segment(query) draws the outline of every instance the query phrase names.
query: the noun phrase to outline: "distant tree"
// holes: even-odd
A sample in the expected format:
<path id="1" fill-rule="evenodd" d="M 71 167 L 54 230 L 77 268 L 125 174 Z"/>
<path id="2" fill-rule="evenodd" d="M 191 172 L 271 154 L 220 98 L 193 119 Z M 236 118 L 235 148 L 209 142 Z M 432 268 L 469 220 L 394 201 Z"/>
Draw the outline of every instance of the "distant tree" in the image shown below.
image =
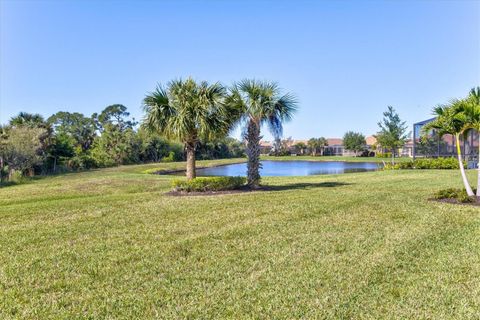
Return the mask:
<path id="1" fill-rule="evenodd" d="M 229 137 L 207 141 L 200 141 L 197 149 L 197 153 L 196 157 L 199 159 L 215 159 L 226 158 L 243 157 L 245 154 L 245 149 L 243 144 L 239 141 L 235 139 L 230 137 Z"/>
<path id="2" fill-rule="evenodd" d="M 20 112 L 19 114 L 11 118 L 9 122 L 10 126 L 15 127 L 24 126 L 32 128 L 46 128 L 47 124 L 44 119 L 40 114 L 33 114 L 25 112 Z"/>
<path id="3" fill-rule="evenodd" d="M 312 138 L 308 140 L 307 145 L 309 149 L 312 156 L 316 156 L 318 151 L 320 150 L 320 154 L 323 155 L 323 153 L 325 146 L 329 145 L 328 144 L 327 140 L 323 137 L 319 137 L 321 138 Z"/>
<path id="4" fill-rule="evenodd" d="M 343 138 L 343 144 L 345 148 L 345 149 L 349 150 L 354 151 L 356 157 L 358 153 L 364 150 L 365 150 L 366 144 L 366 140 L 364 135 L 363 134 L 351 131 L 347 131 L 349 132 L 346 132 Z"/>
<path id="5" fill-rule="evenodd" d="M 94 114 L 93 118 L 96 119 L 98 128 L 102 134 L 95 139 L 92 154 L 95 159 L 101 166 L 105 166 L 125 164 L 134 162 L 138 155 L 141 143 L 138 141 L 133 128 L 136 124 L 134 120 L 129 119 L 129 115 L 125 106 L 116 103 L 105 108 L 98 116 Z"/>
<path id="6" fill-rule="evenodd" d="M 321 155 L 323 156 L 324 154 L 325 147 L 328 146 L 328 140 L 326 138 L 322 137 L 321 137 L 317 139 L 317 145 L 319 146 Z"/>
<path id="7" fill-rule="evenodd" d="M 40 165 L 44 159 L 42 151 L 43 144 L 42 141 L 45 137 L 46 133 L 46 129 L 42 128 L 36 128 L 22 125 L 20 126 L 11 128 L 8 132 L 8 136 L 2 140 L 0 151 L 2 159 L 8 167 L 8 179 L 12 179 L 14 171 L 18 171 L 24 174 L 32 175 L 34 165 Z"/>
<path id="8" fill-rule="evenodd" d="M 244 157 L 245 155 L 245 144 L 240 141 L 234 138 L 230 137 L 225 137 L 224 142 L 227 146 L 228 147 L 229 157 L 234 158 Z"/>
<path id="9" fill-rule="evenodd" d="M 306 144 L 302 142 L 299 142 L 294 145 L 294 146 L 298 151 L 299 149 L 300 154 L 303 155 L 305 154 L 305 150 L 307 149 L 307 145 Z"/>
<path id="10" fill-rule="evenodd" d="M 261 166 L 260 161 L 260 143 L 261 137 L 260 132 L 262 124 L 267 124 L 275 139 L 282 136 L 283 123 L 291 118 L 296 109 L 297 103 L 291 94 L 281 94 L 281 90 L 277 84 L 273 82 L 264 82 L 251 79 L 246 79 L 233 85 L 231 89 L 231 93 L 227 100 L 228 104 L 236 108 L 241 116 L 241 122 L 245 124 L 245 133 L 247 161 L 247 183 L 252 188 L 258 188 L 260 184 L 260 170 Z"/>
<path id="11" fill-rule="evenodd" d="M 391 150 L 392 154 L 392 163 L 396 162 L 395 161 L 395 156 L 396 152 L 399 148 L 403 147 L 408 139 L 407 128 L 406 122 L 401 120 L 398 114 L 397 114 L 392 106 L 388 106 L 388 110 L 383 113 L 384 117 L 382 121 L 378 123 L 380 130 L 375 137 L 376 137 L 378 144 L 383 148 Z"/>
<path id="12" fill-rule="evenodd" d="M 173 80 L 166 87 L 158 86 L 154 92 L 147 94 L 143 102 L 146 115 L 144 123 L 145 127 L 166 137 L 177 140 L 184 144 L 187 156 L 187 179 L 191 180 L 196 177 L 195 162 L 195 151 L 200 140 L 208 140 L 213 138 L 224 137 L 237 119 L 228 109 L 224 102 L 226 91 L 224 87 L 218 83 L 211 85 L 206 82 L 197 83 L 192 78 L 185 80 Z"/>
<path id="13" fill-rule="evenodd" d="M 141 161 L 146 162 L 160 162 L 164 157 L 168 156 L 171 149 L 171 143 L 166 139 L 160 136 L 158 133 L 149 131 L 142 127 L 138 131 L 138 135 L 141 141 L 142 145 L 140 153 L 140 157 Z M 177 160 L 181 160 L 183 152 L 182 150 L 176 154 Z"/>
<path id="14" fill-rule="evenodd" d="M 60 135 L 71 138 L 74 147 L 80 147 L 83 153 L 89 150 L 96 136 L 96 127 L 94 119 L 87 117 L 80 113 L 75 112 L 75 113 L 60 111 L 49 117 L 47 121 L 52 127 L 56 135 Z M 63 141 L 64 144 L 64 139 L 60 139 Z"/>
<path id="15" fill-rule="evenodd" d="M 35 128 L 44 129 L 40 140 L 41 142 L 41 146 L 39 152 L 42 158 L 47 159 L 48 155 L 48 150 L 53 142 L 53 132 L 51 127 L 49 123 L 44 119 L 42 115 L 38 114 L 34 114 L 26 112 L 19 112 L 18 114 L 10 119 L 9 124 L 13 129 L 18 128 Z M 36 163 L 35 166 L 45 172 L 45 163 Z M 33 167 L 27 174 L 33 174 Z"/>
<path id="16" fill-rule="evenodd" d="M 91 117 L 97 121 L 97 125 L 100 131 L 104 130 L 106 126 L 113 126 L 120 131 L 124 131 L 129 128 L 133 128 L 137 124 L 134 119 L 129 119 L 130 113 L 126 111 L 127 109 L 124 105 L 120 104 L 114 104 L 105 108 L 99 115 L 95 114 Z"/>
<path id="17" fill-rule="evenodd" d="M 73 138 L 63 133 L 59 133 L 54 135 L 52 142 L 49 146 L 47 150 L 47 154 L 50 159 L 53 163 L 52 166 L 53 172 L 57 172 L 57 166 L 60 159 L 69 159 L 75 156 L 75 142 Z"/>
<path id="18" fill-rule="evenodd" d="M 273 142 L 272 147 L 270 151 L 270 155 L 279 156 L 281 155 L 282 151 L 282 144 L 281 137 L 275 137 Z"/>
<path id="19" fill-rule="evenodd" d="M 117 127 L 109 125 L 106 125 L 101 135 L 96 138 L 91 152 L 93 157 L 100 166 L 108 166 L 134 163 L 137 159 L 140 147 L 134 129 L 128 128 L 122 131 Z"/>

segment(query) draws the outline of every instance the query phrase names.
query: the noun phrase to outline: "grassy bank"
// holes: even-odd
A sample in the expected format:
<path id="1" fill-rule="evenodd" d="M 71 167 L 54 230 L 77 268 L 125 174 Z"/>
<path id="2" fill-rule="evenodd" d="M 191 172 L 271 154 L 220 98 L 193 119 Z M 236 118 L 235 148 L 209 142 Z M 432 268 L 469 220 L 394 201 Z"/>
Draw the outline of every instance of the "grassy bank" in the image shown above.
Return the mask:
<path id="1" fill-rule="evenodd" d="M 202 197 L 168 197 L 164 195 L 174 177 L 143 174 L 146 169 L 172 170 L 184 164 L 170 163 L 139 166 L 129 166 L 49 177 L 0 189 L 0 318 L 44 319 L 99 318 L 125 319 L 140 318 L 317 318 L 478 319 L 480 314 L 480 212 L 478 208 L 427 201 L 434 191 L 448 187 L 462 187 L 458 172 L 445 170 L 391 171 L 304 177 L 266 178 L 263 183 L 273 186 L 274 191 Z M 200 165 L 216 165 L 218 161 L 207 161 Z M 472 182 L 476 172 L 469 172 Z"/>

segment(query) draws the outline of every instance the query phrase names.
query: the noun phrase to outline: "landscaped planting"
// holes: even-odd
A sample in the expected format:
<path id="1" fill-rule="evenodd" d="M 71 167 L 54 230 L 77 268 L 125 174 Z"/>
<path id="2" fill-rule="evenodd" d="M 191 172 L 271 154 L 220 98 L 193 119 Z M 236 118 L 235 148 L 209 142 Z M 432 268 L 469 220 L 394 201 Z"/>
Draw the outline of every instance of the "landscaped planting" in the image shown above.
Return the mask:
<path id="1" fill-rule="evenodd" d="M 449 189 L 445 189 L 438 191 L 434 194 L 434 198 L 438 200 L 444 200 L 446 199 L 455 200 L 460 203 L 474 203 L 479 201 L 475 198 L 477 197 L 468 196 L 468 195 L 465 189 L 453 188 L 447 188 Z M 475 188 L 474 190 L 473 188 L 474 192 L 476 192 Z"/>
<path id="2" fill-rule="evenodd" d="M 396 163 L 395 164 L 389 163 L 385 163 L 384 169 L 387 170 L 410 169 L 459 169 L 459 164 L 457 159 L 452 157 L 453 158 L 432 158 L 416 159 L 413 161 L 408 161 Z M 466 166 L 466 163 L 463 164 Z"/>
<path id="3" fill-rule="evenodd" d="M 246 177 L 198 177 L 191 180 L 180 179 L 172 180 L 172 184 L 174 191 L 183 192 L 197 192 L 218 191 L 222 191 L 239 189 L 245 187 L 246 181 Z"/>

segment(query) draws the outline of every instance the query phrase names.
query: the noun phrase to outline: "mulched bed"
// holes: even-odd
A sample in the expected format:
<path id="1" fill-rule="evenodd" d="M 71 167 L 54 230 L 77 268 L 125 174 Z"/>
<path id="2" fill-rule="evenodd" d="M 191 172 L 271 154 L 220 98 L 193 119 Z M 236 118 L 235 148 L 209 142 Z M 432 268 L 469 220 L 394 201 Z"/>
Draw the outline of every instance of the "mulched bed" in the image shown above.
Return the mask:
<path id="1" fill-rule="evenodd" d="M 432 201 L 454 204 L 458 205 L 475 206 L 480 206 L 480 199 L 479 199 L 475 202 L 460 202 L 456 199 L 450 198 L 446 198 L 444 199 L 429 199 Z"/>

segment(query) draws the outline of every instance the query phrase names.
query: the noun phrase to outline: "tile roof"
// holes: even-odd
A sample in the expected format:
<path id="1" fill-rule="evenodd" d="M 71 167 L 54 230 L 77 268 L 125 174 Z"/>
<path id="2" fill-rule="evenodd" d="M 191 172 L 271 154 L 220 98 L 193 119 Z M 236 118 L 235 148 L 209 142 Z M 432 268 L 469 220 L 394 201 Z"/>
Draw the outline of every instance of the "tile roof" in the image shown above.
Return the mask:
<path id="1" fill-rule="evenodd" d="M 339 145 L 343 145 L 343 140 L 339 138 L 327 138 L 328 145 L 330 146 Z"/>

